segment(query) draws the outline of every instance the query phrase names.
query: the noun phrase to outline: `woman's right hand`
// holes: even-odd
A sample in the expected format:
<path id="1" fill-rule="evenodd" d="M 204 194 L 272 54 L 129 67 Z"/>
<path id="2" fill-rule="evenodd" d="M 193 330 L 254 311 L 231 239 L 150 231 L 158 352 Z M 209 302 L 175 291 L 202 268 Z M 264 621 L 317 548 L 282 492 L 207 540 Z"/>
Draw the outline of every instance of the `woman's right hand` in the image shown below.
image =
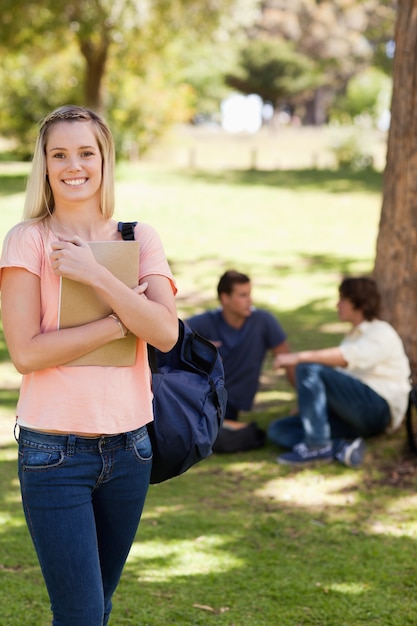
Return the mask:
<path id="1" fill-rule="evenodd" d="M 95 268 L 99 266 L 95 258 L 90 246 L 76 235 L 73 239 L 65 241 L 56 241 L 51 244 L 51 251 L 49 256 L 52 269 L 55 275 L 67 278 L 79 282 L 89 284 Z"/>

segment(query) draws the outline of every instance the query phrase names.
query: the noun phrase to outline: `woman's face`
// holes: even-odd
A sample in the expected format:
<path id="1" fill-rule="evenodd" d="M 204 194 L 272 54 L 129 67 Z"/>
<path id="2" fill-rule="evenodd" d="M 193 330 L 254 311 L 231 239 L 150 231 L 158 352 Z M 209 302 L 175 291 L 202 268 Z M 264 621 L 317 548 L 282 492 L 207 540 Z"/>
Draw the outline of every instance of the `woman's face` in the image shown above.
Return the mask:
<path id="1" fill-rule="evenodd" d="M 100 151 L 91 122 L 71 121 L 63 121 L 54 124 L 50 129 L 45 148 L 47 173 L 54 198 L 56 208 L 68 206 L 72 203 L 100 202 L 100 190 L 102 179 L 102 159 Z"/>

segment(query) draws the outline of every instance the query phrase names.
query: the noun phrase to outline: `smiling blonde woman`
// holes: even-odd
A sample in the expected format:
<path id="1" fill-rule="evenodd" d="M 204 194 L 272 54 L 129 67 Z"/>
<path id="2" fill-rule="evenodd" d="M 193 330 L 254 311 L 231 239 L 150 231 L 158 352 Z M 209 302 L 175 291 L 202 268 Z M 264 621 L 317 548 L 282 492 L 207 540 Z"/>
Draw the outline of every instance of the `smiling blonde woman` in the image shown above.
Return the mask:
<path id="1" fill-rule="evenodd" d="M 114 146 L 111 132 L 102 118 L 86 108 L 68 105 L 51 112 L 41 124 L 28 185 L 23 220 L 8 233 L 3 246 L 0 267 L 3 328 L 12 361 L 23 376 L 17 408 L 17 424 L 19 451 L 19 474 L 24 511 L 50 597 L 54 626 L 107 626 L 114 594 L 138 526 L 148 488 L 153 452 L 145 425 L 153 419 L 151 389 L 146 347 L 147 342 L 166 352 L 177 341 L 178 325 L 174 295 L 176 288 L 159 236 L 151 226 L 138 224 L 134 232 L 141 248 L 136 286 L 130 288 L 96 260 L 89 242 L 124 242 L 114 219 Z M 60 280 L 68 279 L 89 287 L 105 303 L 110 313 L 89 323 L 61 329 L 59 325 Z M 137 338 L 133 365 L 93 365 L 75 366 L 67 364 L 111 342 L 123 342 L 128 333 Z"/>

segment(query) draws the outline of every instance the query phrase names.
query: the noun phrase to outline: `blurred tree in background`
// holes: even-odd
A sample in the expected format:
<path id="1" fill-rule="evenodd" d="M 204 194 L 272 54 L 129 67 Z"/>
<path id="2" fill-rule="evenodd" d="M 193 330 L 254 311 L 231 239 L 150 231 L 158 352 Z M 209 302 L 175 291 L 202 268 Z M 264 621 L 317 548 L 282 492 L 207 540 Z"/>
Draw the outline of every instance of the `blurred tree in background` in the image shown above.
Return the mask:
<path id="1" fill-rule="evenodd" d="M 264 101 L 270 101 L 278 108 L 292 102 L 299 96 L 304 96 L 319 86 L 321 82 L 321 77 L 317 70 L 313 61 L 304 55 L 297 53 L 292 43 L 281 40 L 261 39 L 256 38 L 244 43 L 240 51 L 234 74 L 226 74 L 226 83 L 231 87 L 245 94 L 257 94 L 262 97 Z"/>
<path id="2" fill-rule="evenodd" d="M 320 0 L 263 0 L 260 17 L 248 31 L 248 36 L 252 39 L 266 40 L 278 47 L 283 42 L 291 43 L 294 50 L 306 60 L 305 69 L 312 77 L 311 88 L 300 92 L 296 90 L 287 102 L 292 108 L 299 106 L 299 116 L 308 124 L 322 124 L 327 122 L 329 110 L 338 94 L 345 94 L 350 80 L 365 69 L 375 64 L 386 72 L 390 73 L 392 60 L 386 54 L 387 43 L 393 39 L 395 22 L 395 3 L 387 0 Z"/>
<path id="3" fill-rule="evenodd" d="M 367 118 L 371 120 L 376 120 L 381 119 L 385 111 L 389 110 L 392 88 L 392 80 L 387 74 L 377 67 L 369 67 L 349 80 L 345 90 L 341 93 L 336 95 L 333 105 L 329 108 L 329 115 L 332 120 L 336 120 L 343 124 L 344 123 L 349 124 L 352 120 L 360 118 Z"/>
<path id="4" fill-rule="evenodd" d="M 28 155 L 28 146 L 32 144 L 33 127 L 45 113 L 55 106 L 69 101 L 87 106 L 104 113 L 114 129 L 119 150 L 139 153 L 171 123 L 190 119 L 195 108 L 194 86 L 187 84 L 183 63 L 199 57 L 201 47 L 210 44 L 213 54 L 220 40 L 227 42 L 241 25 L 253 19 L 254 0 L 195 0 L 191 3 L 187 0 L 45 0 L 39 3 L 28 0 L 4 0 L 0 17 L 0 49 L 3 59 L 0 71 L 0 135 L 20 140 L 22 154 Z"/>
<path id="5" fill-rule="evenodd" d="M 114 129 L 119 154 L 138 156 L 172 123 L 193 120 L 198 113 L 210 115 L 219 110 L 220 101 L 234 89 L 245 93 L 254 92 L 269 100 L 297 111 L 304 123 L 320 124 L 326 122 L 337 99 L 351 116 L 356 110 L 347 100 L 359 100 L 348 87 L 351 79 L 374 63 L 389 73 L 391 60 L 386 53 L 386 45 L 392 37 L 394 21 L 394 5 L 386 0 L 221 0 L 40 0 L 3 0 L 0 18 L 0 50 L 2 57 L 0 72 L 0 135 L 18 140 L 22 156 L 28 157 L 36 123 L 52 108 L 66 102 L 83 104 L 104 113 Z"/>

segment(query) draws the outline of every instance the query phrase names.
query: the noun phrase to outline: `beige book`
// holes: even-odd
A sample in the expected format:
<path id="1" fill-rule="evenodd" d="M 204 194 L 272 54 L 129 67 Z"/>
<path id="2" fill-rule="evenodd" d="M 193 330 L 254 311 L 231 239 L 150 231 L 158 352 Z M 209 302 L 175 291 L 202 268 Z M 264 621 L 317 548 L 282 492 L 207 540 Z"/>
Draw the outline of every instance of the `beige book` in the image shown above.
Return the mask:
<path id="1" fill-rule="evenodd" d="M 108 305 L 96 292 L 92 287 L 66 278 L 61 278 L 59 317 L 59 328 L 67 328 L 77 326 L 101 319 L 109 315 L 112 311 Z M 88 243 L 97 261 L 104 266 L 129 287 L 133 288 L 138 284 L 139 272 L 139 241 L 100 241 Z M 90 365 L 113 366 L 127 366 L 135 364 L 137 336 L 128 334 L 125 338 L 113 341 L 66 364 L 70 366 Z"/>

